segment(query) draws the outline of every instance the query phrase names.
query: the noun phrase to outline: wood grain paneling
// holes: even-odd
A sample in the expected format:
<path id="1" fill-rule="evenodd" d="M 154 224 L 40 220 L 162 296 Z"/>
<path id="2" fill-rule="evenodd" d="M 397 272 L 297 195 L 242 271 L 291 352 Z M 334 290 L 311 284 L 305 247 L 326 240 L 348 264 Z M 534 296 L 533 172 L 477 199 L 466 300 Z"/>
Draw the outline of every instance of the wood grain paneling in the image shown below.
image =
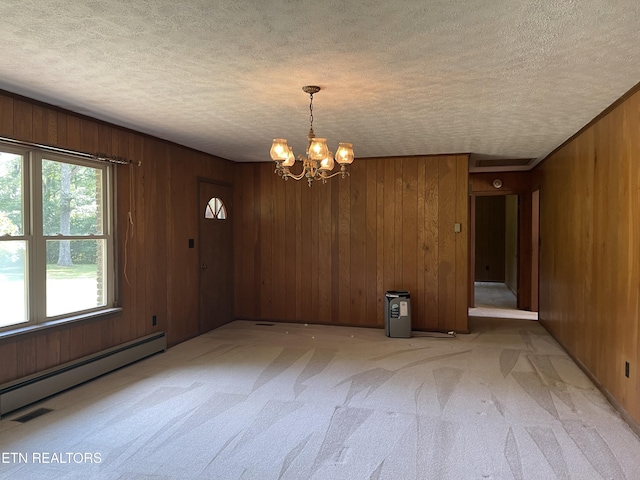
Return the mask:
<path id="1" fill-rule="evenodd" d="M 271 164 L 240 164 L 235 173 L 243 178 L 253 175 L 253 181 L 236 180 L 235 199 L 242 204 L 239 223 L 247 227 L 237 231 L 236 244 L 241 252 L 251 252 L 255 242 L 260 245 L 260 270 L 248 268 L 242 256 L 236 256 L 236 318 L 383 327 L 383 295 L 387 290 L 404 289 L 411 291 L 414 329 L 467 331 L 467 313 L 466 309 L 468 156 L 462 155 L 360 159 L 352 165 L 350 177 L 308 187 L 304 184 L 283 181 L 274 175 Z M 274 232 L 295 236 L 295 243 L 284 241 L 287 248 L 273 248 Z M 454 233 L 454 223 L 462 223 L 462 232 Z M 251 236 L 252 223 L 261 225 Z M 268 274 L 278 268 L 278 274 Z M 298 286 L 292 292 L 290 284 Z"/>
<path id="2" fill-rule="evenodd" d="M 338 296 L 339 316 L 334 322 L 342 324 L 358 323 L 351 316 L 350 306 L 351 288 L 351 246 L 350 237 L 351 209 L 350 200 L 351 184 L 350 179 L 347 181 L 339 182 L 331 187 L 337 188 L 339 192 L 338 205 L 338 264 L 339 292 Z M 317 316 L 313 319 L 317 321 L 321 320 Z M 313 221 L 313 225 L 317 225 L 317 221 Z"/>
<path id="3" fill-rule="evenodd" d="M 81 119 L 77 117 L 70 114 L 66 116 L 66 131 L 67 129 L 66 147 L 72 150 L 81 150 L 82 146 L 81 127 Z M 136 158 L 138 159 L 142 158 L 142 155 Z"/>
<path id="4" fill-rule="evenodd" d="M 534 184 L 540 186 L 540 319 L 553 334 L 628 413 L 636 422 L 640 421 L 639 321 L 640 271 L 640 134 L 640 93 L 635 93 L 605 114 L 556 151 L 535 170 Z M 624 376 L 625 361 L 630 363 L 630 378 Z"/>
<path id="5" fill-rule="evenodd" d="M 0 136 L 4 136 L 10 138 L 14 137 L 14 99 L 0 94 Z"/>
<path id="6" fill-rule="evenodd" d="M 312 262 L 312 292 L 318 291 L 317 302 L 314 300 L 311 305 L 313 310 L 317 312 L 318 318 L 323 318 L 329 315 L 333 301 L 333 293 L 330 282 L 325 280 L 331 276 L 331 265 L 330 258 L 331 247 L 333 240 L 332 236 L 331 209 L 331 203 L 332 193 L 331 189 L 318 189 L 313 192 L 318 194 L 317 203 L 317 217 L 314 210 L 314 217 L 319 220 L 313 224 L 317 229 L 318 246 L 317 255 L 317 262 Z M 291 311 L 290 319 L 296 318 Z M 299 188 L 309 188 L 304 185 L 300 185 Z"/>
<path id="7" fill-rule="evenodd" d="M 439 195 L 439 159 L 435 157 L 428 157 L 425 162 L 425 173 L 424 232 L 423 241 L 425 253 L 423 263 L 419 266 L 423 272 L 424 278 L 424 284 L 423 293 L 420 298 L 424 304 L 424 317 L 428 329 L 437 329 L 439 316 L 439 272 L 440 245 L 438 236 L 439 224 L 439 203 L 447 200 Z"/>
<path id="8" fill-rule="evenodd" d="M 531 209 L 532 214 L 531 223 L 531 227 L 528 231 L 528 235 L 524 234 L 522 237 L 522 241 L 528 244 L 531 257 L 531 265 L 532 265 L 530 281 L 530 293 L 531 303 L 530 307 L 532 311 L 538 311 L 539 307 L 539 240 L 540 236 L 539 231 L 539 221 L 540 217 L 539 212 L 539 189 L 532 191 L 531 202 Z"/>
<path id="9" fill-rule="evenodd" d="M 467 284 L 469 259 L 468 248 L 469 243 L 468 234 L 469 215 L 468 200 L 468 156 L 462 155 L 455 156 L 455 162 L 457 174 L 457 182 L 455 190 L 456 194 L 453 198 L 449 197 L 449 201 L 454 201 L 456 206 L 455 216 L 452 220 L 460 224 L 461 230 L 455 237 L 455 259 L 456 265 L 455 274 L 456 278 L 455 283 L 456 287 L 455 292 L 455 325 L 453 330 L 460 332 L 468 332 L 468 327 Z M 446 329 L 451 328 L 447 324 Z"/>
<path id="10" fill-rule="evenodd" d="M 376 174 L 376 188 L 375 192 L 376 198 L 376 289 L 375 293 L 377 301 L 376 310 L 375 325 L 384 325 L 384 312 L 385 274 L 385 249 L 384 238 L 385 240 L 384 215 L 385 199 L 384 192 L 384 159 L 371 160 L 371 164 L 375 162 Z"/>
<path id="11" fill-rule="evenodd" d="M 527 171 L 522 172 L 493 172 L 473 173 L 469 174 L 469 180 L 471 193 L 478 195 L 507 195 L 527 192 L 531 191 L 531 174 Z M 502 181 L 502 188 L 496 189 L 493 185 L 494 179 L 498 179 Z"/>
<path id="12" fill-rule="evenodd" d="M 349 278 L 350 290 L 348 294 L 350 298 L 350 306 L 349 321 L 355 324 L 366 324 L 366 288 L 366 269 L 367 257 L 366 240 L 367 236 L 366 223 L 367 171 L 363 169 L 361 164 L 356 164 L 356 168 L 352 168 L 352 176 L 350 180 L 350 205 L 348 209 L 350 213 L 350 229 L 349 233 L 350 243 L 350 253 Z"/>
<path id="13" fill-rule="evenodd" d="M 377 277 L 378 250 L 376 230 L 377 226 L 377 162 L 372 161 L 370 167 L 366 172 L 366 199 L 365 228 L 366 230 L 364 243 L 365 247 L 365 283 L 371 286 L 365 290 L 365 317 L 366 319 L 377 323 L 377 318 L 382 304 L 381 295 L 379 296 Z"/>
<path id="14" fill-rule="evenodd" d="M 33 105 L 27 101 L 19 100 L 14 100 L 13 105 L 13 113 L 14 117 L 13 121 L 14 129 L 14 137 L 19 140 L 31 140 L 33 137 Z"/>
<path id="15" fill-rule="evenodd" d="M 518 255 L 517 251 L 518 241 L 518 197 L 515 195 L 510 195 L 505 197 L 505 253 L 504 257 L 505 263 L 505 283 L 510 290 L 517 294 L 518 286 L 518 270 L 517 259 Z M 531 237 L 523 237 L 523 241 Z"/>
<path id="16" fill-rule="evenodd" d="M 56 127 L 55 128 L 56 134 L 55 138 L 55 142 L 62 148 L 66 148 L 67 142 L 67 115 L 62 112 L 55 112 L 56 116 L 55 123 Z M 54 142 L 54 140 L 49 140 L 50 142 Z"/>
<path id="17" fill-rule="evenodd" d="M 455 211 L 456 207 L 455 196 L 447 201 L 442 197 L 438 203 L 438 228 L 437 232 L 439 249 L 438 264 L 438 307 L 437 330 L 447 330 L 447 326 L 455 324 L 456 299 L 455 294 L 456 289 L 455 260 L 455 240 L 456 236 L 451 219 L 455 219 Z M 456 164 L 448 157 L 439 163 L 438 177 L 439 181 L 439 198 L 440 192 L 456 192 Z"/>
<path id="18" fill-rule="evenodd" d="M 416 254 L 418 250 L 418 230 L 417 226 L 423 217 L 419 219 L 418 214 L 417 185 L 417 166 L 418 160 L 415 156 L 401 159 L 402 169 L 402 210 L 401 214 L 402 222 L 400 229 L 401 235 L 402 253 L 400 261 L 402 274 L 401 279 L 403 289 L 412 292 L 418 293 Z M 424 323 L 424 317 L 421 310 L 423 303 L 417 301 L 414 308 L 412 300 L 412 319 L 415 324 Z"/>
<path id="19" fill-rule="evenodd" d="M 18 364 L 17 360 L 18 356 L 17 352 L 18 342 L 13 341 L 0 344 L 0 378 L 8 380 L 18 378 Z"/>
<path id="20" fill-rule="evenodd" d="M 49 368 L 156 331 L 167 331 L 169 346 L 197 335 L 198 302 L 197 221 L 200 215 L 197 196 L 188 194 L 197 189 L 198 178 L 203 177 L 229 183 L 233 182 L 234 165 L 230 162 L 141 134 L 11 94 L 0 92 L 0 135 L 11 138 L 89 153 L 102 152 L 142 162 L 142 166 L 115 166 L 116 212 L 115 224 L 117 251 L 117 298 L 123 312 L 111 316 L 0 339 L 0 384 L 5 382 Z M 188 238 L 196 239 L 196 249 L 188 249 Z M 152 326 L 151 315 L 157 315 L 158 325 Z M 124 272 L 126 257 L 126 279 Z"/>
<path id="21" fill-rule="evenodd" d="M 180 155 L 179 147 L 174 146 L 170 149 L 169 158 L 175 159 L 169 163 L 170 174 L 167 183 L 167 188 L 170 193 L 167 198 L 172 200 L 166 203 L 167 239 L 166 266 L 173 274 L 167 277 L 167 288 L 168 296 L 166 318 L 158 317 L 158 327 L 161 331 L 167 319 L 174 319 L 166 326 L 169 337 L 179 341 L 189 338 L 198 331 L 198 322 L 199 314 L 198 307 L 199 297 L 197 293 L 199 288 L 198 277 L 193 273 L 199 271 L 198 259 L 199 245 L 194 244 L 194 248 L 189 248 L 189 239 L 198 239 L 198 215 L 183 215 L 179 213 L 187 211 L 192 207 L 197 191 L 191 183 L 191 179 L 183 174 L 190 166 Z M 204 211 L 201 206 L 198 202 L 198 207 Z"/>
<path id="22" fill-rule="evenodd" d="M 17 352 L 16 353 L 16 359 L 20 359 L 17 365 L 16 373 L 18 378 L 25 376 L 37 371 L 37 350 L 36 346 L 39 340 L 35 337 L 30 337 L 16 343 Z"/>

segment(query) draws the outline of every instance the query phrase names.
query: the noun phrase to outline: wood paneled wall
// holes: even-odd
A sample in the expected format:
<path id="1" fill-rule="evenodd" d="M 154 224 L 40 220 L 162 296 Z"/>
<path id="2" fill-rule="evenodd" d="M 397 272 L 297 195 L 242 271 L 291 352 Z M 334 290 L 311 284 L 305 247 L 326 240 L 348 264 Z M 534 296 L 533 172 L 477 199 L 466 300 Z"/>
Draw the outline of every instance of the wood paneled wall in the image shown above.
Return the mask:
<path id="1" fill-rule="evenodd" d="M 199 211 L 197 192 L 197 177 L 205 177 L 227 182 L 233 182 L 233 163 L 177 145 L 55 108 L 11 94 L 0 92 L 0 136 L 90 153 L 102 152 L 142 162 L 142 166 L 116 166 L 118 269 L 119 295 L 123 313 L 0 340 L 0 383 L 40 371 L 156 331 L 166 331 L 170 346 L 198 334 L 198 248 L 188 249 L 188 238 L 197 239 Z M 129 210 L 134 223 L 127 228 Z M 154 314 L 159 323 L 154 327 L 151 320 Z M 127 279 L 123 273 L 125 256 Z"/>
<path id="2" fill-rule="evenodd" d="M 384 295 L 387 290 L 402 289 L 411 291 L 413 329 L 467 331 L 466 285 L 468 236 L 468 155 L 358 159 L 350 166 L 351 176 L 346 179 L 335 178 L 324 185 L 318 183 L 309 188 L 305 182 L 284 181 L 273 173 L 273 164 L 237 164 L 234 205 L 241 218 L 236 221 L 236 248 L 241 254 L 236 256 L 236 317 L 240 318 L 379 327 L 384 326 L 383 311 Z M 455 222 L 462 224 L 462 233 L 454 233 Z"/>
<path id="3" fill-rule="evenodd" d="M 581 362 L 636 422 L 640 422 L 640 357 L 639 353 L 640 289 L 640 93 L 635 93 L 600 118 L 548 158 L 536 170 L 535 184 L 540 186 L 540 218 L 541 238 L 540 261 L 540 319 L 564 346 Z M 625 377 L 625 362 L 630 362 L 630 378 Z"/>
<path id="4" fill-rule="evenodd" d="M 493 172 L 471 173 L 469 175 L 471 190 L 472 193 L 479 196 L 488 195 L 506 195 L 526 193 L 531 191 L 531 173 L 528 171 L 522 171 L 520 172 Z M 502 184 L 501 189 L 497 189 L 492 185 L 495 179 L 501 180 Z"/>
<path id="5" fill-rule="evenodd" d="M 518 230 L 518 197 L 515 195 L 509 195 L 505 197 L 505 283 L 510 290 L 517 294 L 518 286 L 518 243 L 519 239 Z M 521 242 L 530 242 L 530 239 L 523 238 Z"/>

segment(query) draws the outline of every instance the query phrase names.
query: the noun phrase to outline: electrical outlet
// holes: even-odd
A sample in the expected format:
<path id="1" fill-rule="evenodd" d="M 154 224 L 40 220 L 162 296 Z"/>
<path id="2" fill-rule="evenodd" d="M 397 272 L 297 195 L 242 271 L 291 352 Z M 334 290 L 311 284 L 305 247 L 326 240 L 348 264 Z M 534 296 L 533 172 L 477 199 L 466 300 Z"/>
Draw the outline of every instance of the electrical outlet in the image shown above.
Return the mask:
<path id="1" fill-rule="evenodd" d="M 158 316 L 154 315 L 152 317 L 152 326 L 156 326 L 157 324 L 157 317 Z"/>
<path id="2" fill-rule="evenodd" d="M 625 375 L 628 379 L 630 375 L 630 366 L 629 362 L 625 362 Z"/>

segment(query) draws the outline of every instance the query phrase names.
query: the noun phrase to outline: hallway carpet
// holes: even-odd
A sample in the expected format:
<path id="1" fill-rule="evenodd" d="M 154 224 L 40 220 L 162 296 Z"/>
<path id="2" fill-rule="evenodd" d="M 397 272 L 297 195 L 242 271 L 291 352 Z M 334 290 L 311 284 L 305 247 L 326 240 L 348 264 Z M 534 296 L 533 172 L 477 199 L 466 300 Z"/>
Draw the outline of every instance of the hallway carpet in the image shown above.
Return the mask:
<path id="1" fill-rule="evenodd" d="M 475 282 L 474 287 L 475 308 L 469 308 L 469 316 L 474 317 L 508 318 L 512 319 L 533 320 L 538 320 L 538 313 L 517 309 L 517 303 L 516 296 L 504 283 L 494 282 Z"/>
<path id="2" fill-rule="evenodd" d="M 179 345 L 167 351 L 9 415 L 0 421 L 0 479 L 326 479 L 406 480 L 411 479 L 636 479 L 640 477 L 640 441 L 594 386 L 538 322 L 479 318 L 470 320 L 471 333 L 451 338 L 390 339 L 379 329 L 273 324 L 237 321 Z M 13 420 L 43 406 L 53 411 L 22 424 Z"/>

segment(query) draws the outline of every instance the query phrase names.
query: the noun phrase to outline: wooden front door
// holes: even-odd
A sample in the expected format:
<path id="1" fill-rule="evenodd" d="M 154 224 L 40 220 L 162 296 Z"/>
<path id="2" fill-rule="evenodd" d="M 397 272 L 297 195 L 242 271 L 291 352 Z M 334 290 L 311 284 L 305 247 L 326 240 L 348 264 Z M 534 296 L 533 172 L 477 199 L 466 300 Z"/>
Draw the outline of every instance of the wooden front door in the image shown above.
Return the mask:
<path id="1" fill-rule="evenodd" d="M 200 283 L 199 295 L 200 299 L 200 307 L 199 330 L 203 333 L 225 324 L 233 320 L 233 259 L 232 226 L 231 187 L 205 181 L 199 181 L 199 204 L 200 210 L 199 233 Z"/>

